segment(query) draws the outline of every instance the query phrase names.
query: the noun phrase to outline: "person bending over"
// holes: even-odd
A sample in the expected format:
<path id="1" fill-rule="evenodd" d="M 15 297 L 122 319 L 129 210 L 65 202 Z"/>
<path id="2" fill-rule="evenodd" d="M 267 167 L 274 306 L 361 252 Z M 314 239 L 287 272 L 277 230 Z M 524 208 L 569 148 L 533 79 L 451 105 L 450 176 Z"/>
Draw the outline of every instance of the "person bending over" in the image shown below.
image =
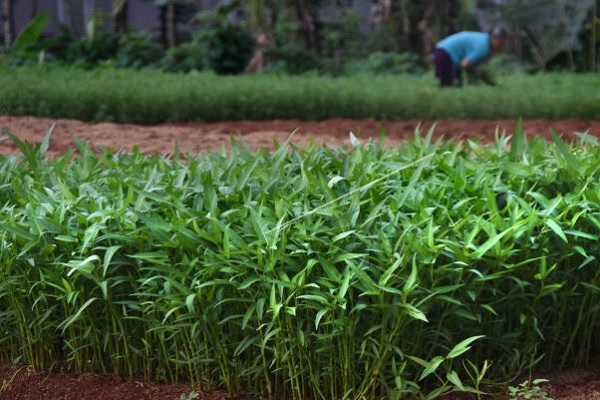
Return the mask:
<path id="1" fill-rule="evenodd" d="M 502 27 L 496 27 L 490 33 L 466 31 L 457 33 L 450 36 L 437 43 L 434 52 L 434 57 L 436 77 L 439 81 L 440 87 L 449 87 L 457 85 L 462 85 L 462 70 L 466 70 L 469 74 L 478 75 L 477 67 L 494 53 L 501 49 L 507 36 L 507 31 Z M 495 84 L 484 76 L 478 76 L 488 84 Z"/>

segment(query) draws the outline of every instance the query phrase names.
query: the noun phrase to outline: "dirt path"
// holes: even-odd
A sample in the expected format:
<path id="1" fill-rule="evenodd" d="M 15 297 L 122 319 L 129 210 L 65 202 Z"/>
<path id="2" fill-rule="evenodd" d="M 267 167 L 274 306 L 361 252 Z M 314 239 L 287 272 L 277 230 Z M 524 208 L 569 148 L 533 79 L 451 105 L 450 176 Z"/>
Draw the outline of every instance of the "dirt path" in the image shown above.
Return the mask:
<path id="1" fill-rule="evenodd" d="M 358 138 L 379 137 L 380 129 L 384 129 L 387 134 L 387 143 L 393 145 L 404 139 L 413 137 L 416 128 L 421 124 L 421 129 L 425 132 L 435 123 L 435 134 L 450 138 L 476 137 L 487 141 L 494 140 L 495 131 L 512 133 L 516 124 L 514 120 L 470 121 L 461 120 L 421 121 L 389 121 L 336 119 L 317 122 L 290 120 L 258 121 L 238 121 L 211 123 L 170 124 L 155 126 L 145 126 L 107 123 L 91 124 L 73 120 L 53 120 L 42 118 L 0 116 L 0 131 L 8 131 L 31 142 L 38 142 L 51 124 L 56 121 L 56 127 L 53 134 L 50 152 L 54 154 L 63 152 L 73 145 L 73 138 L 79 138 L 94 145 L 129 149 L 137 145 L 145 152 L 165 153 L 173 151 L 176 141 L 184 152 L 217 149 L 230 143 L 231 136 L 242 135 L 251 148 L 265 147 L 272 148 L 274 141 L 283 142 L 291 132 L 296 132 L 293 137 L 294 142 L 305 145 L 313 141 L 330 145 L 349 144 L 349 132 L 354 132 Z M 600 121 L 564 120 L 553 121 L 543 120 L 528 120 L 524 122 L 527 134 L 548 137 L 550 126 L 569 140 L 574 138 L 574 132 L 589 131 L 593 134 L 600 136 Z M 0 141 L 0 155 L 16 151 L 15 144 L 8 140 Z"/>

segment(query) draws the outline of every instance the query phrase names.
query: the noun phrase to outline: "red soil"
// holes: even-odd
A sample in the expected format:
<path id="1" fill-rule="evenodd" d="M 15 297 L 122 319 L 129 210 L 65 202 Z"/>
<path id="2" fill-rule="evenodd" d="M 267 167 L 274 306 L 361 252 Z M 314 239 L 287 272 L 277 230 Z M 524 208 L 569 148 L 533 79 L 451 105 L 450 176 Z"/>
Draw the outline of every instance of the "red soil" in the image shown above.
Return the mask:
<path id="1" fill-rule="evenodd" d="M 79 138 L 93 145 L 129 149 L 137 145 L 144 152 L 152 152 L 161 153 L 172 152 L 177 142 L 183 152 L 192 151 L 212 150 L 229 145 L 232 136 L 241 135 L 251 148 L 267 147 L 272 148 L 274 141 L 281 142 L 286 141 L 291 132 L 295 132 L 292 139 L 296 144 L 307 145 L 312 140 L 319 144 L 336 145 L 349 145 L 349 132 L 354 132 L 360 139 L 379 138 L 379 131 L 382 127 L 387 134 L 387 143 L 393 145 L 412 136 L 419 125 L 424 133 L 435 124 L 436 135 L 455 139 L 471 137 L 487 141 L 493 140 L 496 132 L 511 134 L 517 122 L 509 120 L 474 121 L 454 120 L 426 121 L 389 121 L 336 119 L 317 122 L 290 120 L 258 121 L 238 121 L 211 123 L 170 124 L 155 126 L 144 126 L 108 123 L 92 124 L 71 120 L 56 120 L 28 117 L 0 117 L 0 131 L 8 131 L 31 142 L 39 142 L 45 131 L 56 121 L 56 127 L 53 133 L 50 154 L 62 153 L 73 145 L 73 138 Z M 564 136 L 567 140 L 575 138 L 574 133 L 587 131 L 600 137 L 600 121 L 564 120 L 551 121 L 545 120 L 525 120 L 524 124 L 526 132 L 530 135 L 549 137 L 550 126 Z M 0 141 L 0 154 L 15 152 L 16 146 L 9 140 Z"/>

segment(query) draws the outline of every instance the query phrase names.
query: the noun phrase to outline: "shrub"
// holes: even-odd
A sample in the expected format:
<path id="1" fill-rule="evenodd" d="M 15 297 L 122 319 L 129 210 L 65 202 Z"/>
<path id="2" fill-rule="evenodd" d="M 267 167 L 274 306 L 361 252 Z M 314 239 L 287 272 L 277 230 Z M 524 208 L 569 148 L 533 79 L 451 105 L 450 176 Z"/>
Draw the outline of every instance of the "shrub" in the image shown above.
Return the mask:
<path id="1" fill-rule="evenodd" d="M 393 74 L 416 73 L 422 73 L 424 70 L 420 63 L 418 55 L 410 53 L 376 52 L 369 55 L 362 67 L 364 71 L 376 74 Z"/>
<path id="2" fill-rule="evenodd" d="M 135 32 L 130 32 L 120 38 L 117 51 L 115 55 L 115 59 L 117 66 L 122 67 L 139 68 L 159 65 L 164 54 L 163 46 L 157 42 L 147 33 Z"/>
<path id="3" fill-rule="evenodd" d="M 168 50 L 160 63 L 161 68 L 170 72 L 188 72 L 193 70 L 200 71 L 204 70 L 208 68 L 208 61 L 205 47 L 203 44 L 196 41 L 183 43 L 176 47 Z"/>
<path id="4" fill-rule="evenodd" d="M 324 66 L 317 55 L 301 46 L 293 45 L 286 45 L 281 47 L 269 49 L 266 53 L 267 62 L 269 63 L 268 70 L 275 72 L 281 72 L 293 75 L 298 75 L 310 71 L 315 71 L 319 70 Z"/>
<path id="5" fill-rule="evenodd" d="M 250 60 L 253 53 L 255 43 L 251 33 L 245 29 L 239 26 L 231 24 L 226 24 L 215 29 L 213 35 L 209 38 L 207 51 L 208 61 L 210 66 L 216 73 L 226 75 L 238 74 L 242 73 Z"/>
<path id="6" fill-rule="evenodd" d="M 117 34 L 110 32 L 97 32 L 92 36 L 87 36 L 80 39 L 76 40 L 69 45 L 66 53 L 64 61 L 70 64 L 82 65 L 90 67 L 97 65 L 102 62 L 114 59 L 119 49 L 120 39 Z"/>

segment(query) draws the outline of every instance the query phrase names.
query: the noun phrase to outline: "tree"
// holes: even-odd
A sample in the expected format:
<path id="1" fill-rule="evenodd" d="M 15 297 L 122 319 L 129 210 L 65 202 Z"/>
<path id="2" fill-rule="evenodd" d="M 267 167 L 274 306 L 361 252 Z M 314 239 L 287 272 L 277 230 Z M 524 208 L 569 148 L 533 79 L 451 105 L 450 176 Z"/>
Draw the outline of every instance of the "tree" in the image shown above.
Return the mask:
<path id="1" fill-rule="evenodd" d="M 545 69 L 548 63 L 561 54 L 566 54 L 568 66 L 571 70 L 575 70 L 574 51 L 581 49 L 580 34 L 584 25 L 596 1 L 597 0 L 488 0 L 481 5 L 482 19 L 487 21 L 487 24 L 502 21 L 514 26 L 516 31 L 524 36 L 531 50 L 533 58 L 540 69 Z"/>
<path id="2" fill-rule="evenodd" d="M 14 25 L 13 0 L 3 0 L 2 5 L 2 15 L 3 27 L 4 43 L 4 47 L 8 49 L 11 45 L 13 41 L 14 33 Z"/>
<path id="3" fill-rule="evenodd" d="M 112 11 L 114 31 L 117 33 L 124 34 L 127 30 L 128 8 L 128 0 L 113 0 L 113 13 Z"/>
<path id="4" fill-rule="evenodd" d="M 436 42 L 443 37 L 456 32 L 457 28 L 456 21 L 462 10 L 464 1 L 456 0 L 401 0 L 397 8 L 392 11 L 397 16 L 394 20 L 397 24 L 396 30 L 399 38 L 397 50 L 404 51 L 416 52 L 423 58 L 430 54 Z"/>
<path id="5" fill-rule="evenodd" d="M 305 38 L 307 48 L 316 52 L 316 53 L 320 53 L 321 47 L 320 26 L 320 22 L 318 19 L 318 12 L 319 8 L 322 4 L 322 0 L 294 0 L 294 7 L 296 11 L 298 19 L 302 25 L 302 32 Z"/>
<path id="6" fill-rule="evenodd" d="M 31 0 L 30 4 L 31 12 L 31 19 L 35 18 L 38 12 L 37 11 L 37 0 Z"/>
<path id="7" fill-rule="evenodd" d="M 196 10 L 195 1 L 191 0 L 145 0 L 150 1 L 160 8 L 161 37 L 163 42 L 167 47 L 172 48 L 176 46 L 178 41 L 178 22 L 183 21 L 187 21 L 192 13 L 190 11 Z"/>

